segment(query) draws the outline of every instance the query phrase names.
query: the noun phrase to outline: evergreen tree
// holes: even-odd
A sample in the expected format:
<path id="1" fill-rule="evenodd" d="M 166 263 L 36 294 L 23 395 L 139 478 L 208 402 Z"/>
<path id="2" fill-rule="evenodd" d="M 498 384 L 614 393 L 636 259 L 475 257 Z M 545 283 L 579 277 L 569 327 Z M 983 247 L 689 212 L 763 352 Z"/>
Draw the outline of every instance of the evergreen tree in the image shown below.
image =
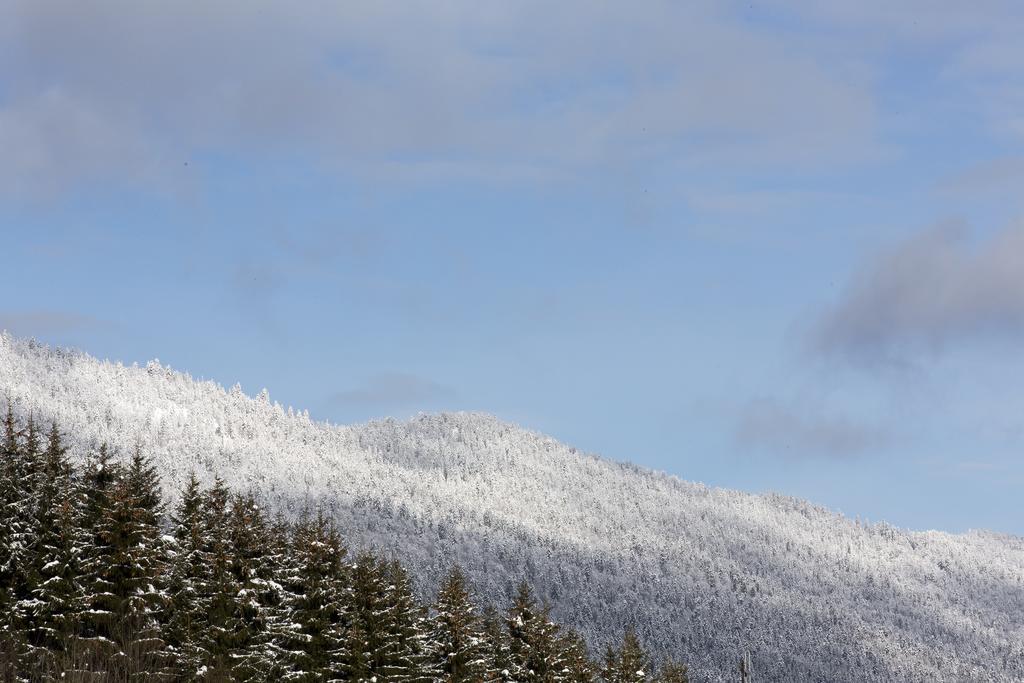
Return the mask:
<path id="1" fill-rule="evenodd" d="M 180 500 L 171 520 L 173 541 L 172 556 L 168 579 L 168 603 L 163 628 L 163 636 L 168 648 L 168 668 L 173 675 L 186 680 L 197 675 L 209 657 L 204 645 L 209 609 L 209 597 L 205 590 L 210 582 L 210 569 L 206 549 L 209 543 L 203 507 L 204 497 L 194 471 L 182 491 Z"/>
<path id="2" fill-rule="evenodd" d="M 160 637 L 157 618 L 163 607 L 164 595 L 162 591 L 163 557 L 158 526 L 152 523 L 151 511 L 146 502 L 154 492 L 147 490 L 133 490 L 130 477 L 121 477 L 104 493 L 95 535 L 96 543 L 87 567 L 90 583 L 86 597 L 89 603 L 90 626 L 87 641 L 92 648 L 95 662 L 103 667 L 106 675 L 118 678 L 132 678 L 159 670 L 164 643 Z"/>
<path id="3" fill-rule="evenodd" d="M 383 566 L 387 587 L 385 594 L 387 605 L 387 628 L 391 637 L 384 663 L 380 671 L 384 680 L 400 683 L 426 683 L 437 680 L 439 670 L 432 661 L 429 640 L 433 627 L 428 619 L 425 607 L 419 604 L 413 594 L 412 584 L 408 573 L 398 561 L 390 561 Z"/>
<path id="4" fill-rule="evenodd" d="M 33 592 L 35 597 L 30 642 L 38 648 L 35 667 L 40 671 L 55 672 L 74 665 L 77 656 L 80 615 L 84 599 L 82 558 L 88 545 L 88 539 L 81 525 L 82 509 L 81 494 L 73 478 L 73 469 L 68 461 L 57 426 L 53 425 L 48 436 L 42 475 L 40 479 L 36 518 L 38 543 L 35 561 L 38 583 Z"/>
<path id="5" fill-rule="evenodd" d="M 293 625 L 291 632 L 286 634 L 287 680 L 316 680 L 342 678 L 348 666 L 344 634 L 346 591 L 343 560 L 345 552 L 336 530 L 320 511 L 315 519 L 303 519 L 295 528 L 292 543 L 292 552 L 295 559 L 293 571 L 287 579 L 291 593 L 290 620 Z"/>
<path id="6" fill-rule="evenodd" d="M 290 666 L 301 654 L 298 648 L 302 643 L 302 636 L 296 623 L 291 620 L 292 609 L 298 595 L 292 590 L 301 585 L 297 560 L 292 550 L 293 526 L 279 513 L 267 531 L 266 553 L 262 563 L 262 575 L 258 574 L 256 579 L 251 579 L 259 593 L 259 600 L 263 607 L 264 632 L 259 636 L 246 655 L 238 661 L 238 673 L 243 679 L 264 680 L 275 680 L 288 677 Z"/>
<path id="7" fill-rule="evenodd" d="M 513 667 L 511 647 L 503 619 L 496 609 L 491 605 L 487 605 L 482 612 L 482 629 L 486 662 L 486 669 L 483 676 L 484 681 L 513 681 L 512 671 Z"/>
<path id="8" fill-rule="evenodd" d="M 109 634 L 113 615 L 106 610 L 106 598 L 110 588 L 105 579 L 103 572 L 111 551 L 105 538 L 100 532 L 100 524 L 110 507 L 110 496 L 118 478 L 119 468 L 113 461 L 108 449 L 104 443 L 95 456 L 90 457 L 81 476 L 82 510 L 80 524 L 85 541 L 85 548 L 80 558 L 81 574 L 80 581 L 82 590 L 78 645 L 75 665 L 78 670 L 102 675 L 106 670 L 105 664 L 113 646 Z"/>
<path id="9" fill-rule="evenodd" d="M 83 526 L 96 532 L 103 516 L 110 506 L 110 495 L 115 485 L 120 479 L 122 469 L 120 465 L 115 462 L 106 443 L 103 443 L 95 455 L 89 458 L 82 476 L 82 487 L 85 498 Z M 102 545 L 102 540 L 96 535 L 94 545 Z"/>
<path id="10" fill-rule="evenodd" d="M 208 677 L 219 679 L 229 676 L 233 664 L 232 659 L 236 646 L 236 621 L 239 610 L 238 605 L 239 586 L 232 571 L 232 549 L 229 534 L 229 507 L 230 493 L 218 477 L 205 497 L 204 508 L 205 543 L 203 549 L 209 572 L 206 582 L 200 592 L 207 604 L 207 618 L 202 638 L 206 658 L 203 663 Z"/>
<path id="11" fill-rule="evenodd" d="M 0 525 L 0 677 L 4 681 L 13 681 L 21 664 L 26 645 L 24 632 L 17 620 L 15 607 L 17 599 L 16 589 L 21 572 L 19 562 L 25 559 L 20 546 L 23 541 L 21 486 L 20 471 L 21 453 L 12 400 L 8 397 L 0 451 L 0 517 L 3 521 Z"/>
<path id="12" fill-rule="evenodd" d="M 565 657 L 560 648 L 559 627 L 550 620 L 548 607 L 539 608 L 535 602 L 528 584 L 524 582 L 520 585 L 507 618 L 510 641 L 511 663 L 511 672 L 514 679 L 520 681 L 560 681 L 566 666 Z"/>
<path id="13" fill-rule="evenodd" d="M 634 629 L 628 628 L 625 632 L 622 643 L 619 649 L 610 651 L 606 656 L 606 661 L 602 676 L 607 683 L 632 683 L 649 680 L 650 676 L 650 662 L 647 654 L 641 645 Z"/>
<path id="14" fill-rule="evenodd" d="M 659 672 L 657 679 L 657 683 L 689 683 L 688 668 L 684 665 L 677 663 L 671 658 L 664 662 Z"/>
<path id="15" fill-rule="evenodd" d="M 144 456 L 140 445 L 136 445 L 126 473 L 127 484 L 135 496 L 134 505 L 141 515 L 141 520 L 144 524 L 154 527 L 158 527 L 164 510 L 160 489 L 160 481 L 156 469 L 151 459 Z"/>
<path id="16" fill-rule="evenodd" d="M 33 602 L 32 592 L 38 582 L 38 568 L 34 561 L 39 535 L 39 527 L 36 516 L 38 508 L 38 487 L 43 474 L 42 455 L 39 433 L 34 419 L 30 417 L 22 434 L 22 443 L 15 449 L 12 463 L 13 493 L 15 497 L 7 522 L 13 533 L 10 561 L 14 566 L 12 587 L 15 600 L 16 619 L 24 621 L 32 610 Z"/>
<path id="17" fill-rule="evenodd" d="M 454 566 L 440 586 L 435 607 L 436 613 L 434 620 L 435 628 L 432 645 L 434 653 L 434 660 L 440 667 L 444 681 L 457 683 L 482 680 L 487 670 L 486 645 L 483 632 L 483 624 L 471 599 L 464 574 L 458 567 Z"/>
<path id="18" fill-rule="evenodd" d="M 560 675 L 562 680 L 572 683 L 590 683 L 595 680 L 595 668 L 588 655 L 585 642 L 578 633 L 570 629 L 564 629 L 561 638 L 559 646 L 564 658 L 564 668 Z"/>
<path id="19" fill-rule="evenodd" d="M 381 676 L 394 648 L 395 635 L 392 630 L 385 564 L 372 554 L 362 553 L 351 568 L 351 610 L 348 620 L 349 625 L 345 646 L 347 658 L 347 674 L 350 680 L 359 681 Z"/>
<path id="20" fill-rule="evenodd" d="M 261 509 L 252 495 L 237 496 L 233 499 L 229 524 L 229 536 L 232 549 L 232 573 L 239 588 L 235 625 L 236 652 L 233 673 L 241 681 L 272 675 L 276 662 L 272 643 L 275 624 L 281 623 L 283 591 L 278 581 L 284 553 Z"/>

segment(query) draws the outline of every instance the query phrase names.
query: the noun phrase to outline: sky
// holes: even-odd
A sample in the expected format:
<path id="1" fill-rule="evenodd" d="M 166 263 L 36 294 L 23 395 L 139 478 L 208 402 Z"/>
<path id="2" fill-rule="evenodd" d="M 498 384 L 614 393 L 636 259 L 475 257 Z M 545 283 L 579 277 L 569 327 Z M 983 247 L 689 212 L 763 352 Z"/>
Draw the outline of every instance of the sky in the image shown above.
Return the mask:
<path id="1" fill-rule="evenodd" d="M 164 3 L 8 0 L 0 12 L 0 329 L 129 364 L 151 360 L 255 394 L 265 386 L 274 400 L 338 424 L 442 410 L 486 411 L 589 451 L 718 486 L 795 495 L 866 520 L 918 529 L 1024 531 L 1024 161 L 1024 10 L 1018 2 L 645 2 L 459 2 L 289 3 L 184 1 Z"/>

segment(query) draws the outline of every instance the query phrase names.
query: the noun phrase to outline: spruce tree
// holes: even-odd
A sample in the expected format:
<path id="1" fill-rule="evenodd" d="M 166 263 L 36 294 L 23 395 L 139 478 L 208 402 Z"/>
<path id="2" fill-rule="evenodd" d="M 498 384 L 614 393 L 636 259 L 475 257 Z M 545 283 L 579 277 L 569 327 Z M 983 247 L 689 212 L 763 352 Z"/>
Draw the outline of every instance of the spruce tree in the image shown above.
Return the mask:
<path id="1" fill-rule="evenodd" d="M 82 559 L 88 546 L 88 538 L 82 526 L 82 498 L 57 427 L 53 425 L 48 436 L 37 504 L 38 545 L 35 559 L 39 580 L 33 592 L 35 599 L 30 640 L 39 650 L 35 666 L 41 672 L 55 673 L 75 666 L 78 653 L 78 638 L 84 595 Z"/>
<path id="2" fill-rule="evenodd" d="M 482 612 L 482 624 L 483 642 L 486 660 L 486 669 L 483 677 L 484 681 L 513 681 L 513 666 L 510 642 L 503 618 L 492 605 L 487 605 Z"/>
<path id="3" fill-rule="evenodd" d="M 207 676 L 216 679 L 227 677 L 232 667 L 232 658 L 235 648 L 235 624 L 238 612 L 238 600 L 239 586 L 232 571 L 232 551 L 228 526 L 230 493 L 219 477 L 206 495 L 204 503 L 205 535 L 204 555 L 209 571 L 206 584 L 201 591 L 207 601 L 207 620 L 203 637 L 206 658 L 204 664 Z"/>
<path id="4" fill-rule="evenodd" d="M 149 490 L 133 490 L 130 477 L 120 477 L 99 499 L 102 503 L 95 535 L 96 542 L 88 566 L 90 583 L 87 596 L 91 620 L 88 641 L 93 649 L 95 662 L 103 667 L 105 675 L 120 678 L 136 677 L 159 670 L 164 648 L 157 618 L 163 608 L 164 594 L 162 590 L 163 560 L 159 529 L 153 522 L 148 502 L 153 492 Z"/>
<path id="5" fill-rule="evenodd" d="M 36 552 L 40 529 L 37 520 L 39 485 L 43 476 L 42 455 L 39 433 L 34 418 L 30 417 L 22 434 L 21 444 L 15 451 L 12 470 L 15 497 L 7 522 L 13 532 L 10 561 L 14 567 L 12 588 L 14 593 L 16 618 L 24 620 L 32 609 L 32 592 L 38 582 L 38 569 L 33 560 Z"/>
<path id="6" fill-rule="evenodd" d="M 641 645 L 634 629 L 630 627 L 626 629 L 621 646 L 616 650 L 612 650 L 607 656 L 602 676 L 607 683 L 634 683 L 650 679 L 650 663 L 648 655 Z"/>
<path id="7" fill-rule="evenodd" d="M 350 569 L 351 583 L 350 611 L 345 646 L 348 664 L 346 673 L 350 680 L 368 680 L 382 675 L 394 647 L 395 635 L 392 628 L 385 563 L 370 553 L 361 553 Z"/>
<path id="8" fill-rule="evenodd" d="M 301 584 L 299 579 L 298 563 L 292 550 L 293 526 L 279 513 L 266 531 L 265 553 L 256 579 L 250 579 L 258 592 L 260 603 L 263 607 L 263 619 L 264 631 L 237 664 L 237 673 L 244 680 L 275 680 L 287 677 L 288 669 L 300 654 L 298 648 L 302 640 L 298 625 L 291 620 L 292 609 L 298 596 L 292 589 Z"/>
<path id="9" fill-rule="evenodd" d="M 520 585 L 507 618 L 511 658 L 511 672 L 514 679 L 521 681 L 559 681 L 565 668 L 565 658 L 559 647 L 559 627 L 550 620 L 548 607 L 539 608 L 536 604 L 528 584 L 524 582 Z"/>
<path id="10" fill-rule="evenodd" d="M 2 437 L 0 444 L 0 517 L 3 521 L 0 525 L 0 679 L 13 682 L 20 666 L 26 645 L 25 634 L 17 620 L 15 606 L 18 599 L 16 589 L 21 571 L 18 561 L 25 559 L 20 547 L 24 530 L 22 526 L 20 465 L 21 451 L 12 400 L 8 397 Z"/>
<path id="11" fill-rule="evenodd" d="M 12 445 L 4 448 L 10 455 L 8 475 L 11 479 L 10 499 L 7 504 L 7 517 L 4 522 L 9 528 L 9 554 L 4 563 L 6 570 L 4 574 L 7 608 L 2 627 L 9 633 L 4 639 L 11 639 L 18 667 L 29 668 L 45 654 L 33 636 L 37 599 L 34 593 L 41 580 L 40 567 L 38 563 L 40 530 L 37 518 L 39 486 L 43 474 L 41 442 L 35 419 L 30 416 L 24 429 L 13 434 Z"/>
<path id="12" fill-rule="evenodd" d="M 315 519 L 305 519 L 296 525 L 292 543 L 292 552 L 295 559 L 293 572 L 287 578 L 291 593 L 290 620 L 293 625 L 291 632 L 286 635 L 287 680 L 317 680 L 342 678 L 348 667 L 345 644 L 344 627 L 346 608 L 346 585 L 343 561 L 345 552 L 336 529 L 320 511 Z"/>
<path id="13" fill-rule="evenodd" d="M 657 679 L 657 683 L 689 683 L 688 671 L 688 667 L 678 663 L 670 658 L 664 662 L 660 669 Z"/>
<path id="14" fill-rule="evenodd" d="M 85 549 L 80 558 L 82 595 L 82 605 L 76 665 L 77 670 L 103 675 L 107 670 L 105 664 L 111 653 L 113 641 L 109 638 L 111 625 L 114 615 L 108 611 L 105 597 L 110 593 L 104 572 L 111 551 L 106 538 L 100 533 L 100 524 L 110 507 L 110 496 L 118 478 L 119 468 L 113 461 L 105 443 L 87 462 L 81 477 L 82 508 L 80 525 L 85 539 Z"/>
<path id="15" fill-rule="evenodd" d="M 586 645 L 582 637 L 576 631 L 564 628 L 559 644 L 564 660 L 564 669 L 558 674 L 562 680 L 572 683 L 590 683 L 596 679 L 595 667 L 589 658 Z"/>
<path id="16" fill-rule="evenodd" d="M 487 670 L 486 644 L 484 638 L 482 621 L 470 596 L 465 577 L 460 568 L 454 566 L 440 586 L 435 606 L 436 614 L 434 618 L 435 629 L 432 640 L 434 660 L 440 667 L 444 680 L 456 683 L 482 680 Z"/>
<path id="17" fill-rule="evenodd" d="M 177 507 L 171 519 L 173 543 L 171 563 L 168 574 L 168 598 L 163 626 L 163 636 L 168 648 L 168 671 L 175 676 L 186 680 L 197 675 L 208 658 L 205 640 L 209 609 L 209 598 L 206 589 L 210 582 L 210 568 L 206 549 L 209 544 L 203 507 L 204 497 L 194 471 L 182 491 Z"/>
<path id="18" fill-rule="evenodd" d="M 414 597 L 411 580 L 408 573 L 396 559 L 383 565 L 387 585 L 385 596 L 387 607 L 387 628 L 391 636 L 389 647 L 385 654 L 385 660 L 380 672 L 384 680 L 400 683 L 429 683 L 436 680 L 439 671 L 432 660 L 429 641 L 433 627 L 427 615 L 427 611 Z"/>
<path id="19" fill-rule="evenodd" d="M 271 674 L 276 663 L 272 641 L 275 624 L 280 623 L 279 617 L 283 594 L 279 583 L 280 567 L 284 555 L 264 514 L 252 495 L 233 497 L 229 524 L 229 536 L 232 549 L 232 573 L 239 588 L 235 623 L 236 653 L 234 657 L 233 673 L 239 680 L 250 680 Z"/>

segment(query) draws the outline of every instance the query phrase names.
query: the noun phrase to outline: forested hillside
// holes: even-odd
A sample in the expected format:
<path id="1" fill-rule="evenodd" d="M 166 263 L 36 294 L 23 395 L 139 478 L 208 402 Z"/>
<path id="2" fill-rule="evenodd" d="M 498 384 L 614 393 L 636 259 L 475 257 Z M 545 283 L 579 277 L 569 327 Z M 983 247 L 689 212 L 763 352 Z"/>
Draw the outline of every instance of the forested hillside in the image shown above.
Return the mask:
<path id="1" fill-rule="evenodd" d="M 92 453 L 104 442 L 124 458 L 139 444 L 152 458 L 166 493 L 176 501 L 192 470 L 208 488 L 219 474 L 225 484 L 295 518 L 318 505 L 345 532 L 349 547 L 402 557 L 418 581 L 419 597 L 428 601 L 456 561 L 485 604 L 508 605 L 523 578 L 534 587 L 538 600 L 550 602 L 552 619 L 579 630 L 595 651 L 620 641 L 623 625 L 631 624 L 656 657 L 670 654 L 689 665 L 694 680 L 732 680 L 739 655 L 748 650 L 759 680 L 900 681 L 1024 680 L 1024 539 L 982 532 L 961 535 L 905 531 L 882 524 L 865 525 L 796 499 L 714 489 L 641 468 L 582 454 L 551 439 L 480 414 L 444 414 L 346 427 L 311 421 L 307 414 L 274 404 L 265 391 L 253 398 L 160 366 L 129 367 L 0 335 L 0 390 L 9 396 L 20 420 L 58 421 L 73 441 L 72 453 Z"/>
<path id="2" fill-rule="evenodd" d="M 592 659 L 579 635 L 554 623 L 523 581 L 506 611 L 480 613 L 461 569 L 451 565 L 430 607 L 416 601 L 412 578 L 399 560 L 364 552 L 349 557 L 339 528 L 320 511 L 306 511 L 294 522 L 268 515 L 252 495 L 233 494 L 218 480 L 206 491 L 191 475 L 170 515 L 166 514 L 155 469 L 138 449 L 123 466 L 103 446 L 79 468 L 70 460 L 59 428 L 53 424 L 44 440 L 33 418 L 18 426 L 9 408 L 0 435 L 0 619 L 0 680 L 127 681 L 385 681 L 397 683 L 536 681 L 575 683 L 645 681 L 687 683 L 686 668 L 670 661 L 655 669 L 633 632 L 627 628 L 620 646 L 607 651 L 600 667 Z"/>

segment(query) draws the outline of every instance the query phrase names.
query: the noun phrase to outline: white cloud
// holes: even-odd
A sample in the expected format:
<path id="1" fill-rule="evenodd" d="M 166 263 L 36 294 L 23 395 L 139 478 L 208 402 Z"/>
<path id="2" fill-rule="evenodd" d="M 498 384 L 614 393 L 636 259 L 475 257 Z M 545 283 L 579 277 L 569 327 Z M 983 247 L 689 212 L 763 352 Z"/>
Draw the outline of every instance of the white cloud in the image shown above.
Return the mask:
<path id="1" fill-rule="evenodd" d="M 26 178 L 17 192 L 30 193 L 53 172 L 67 182 L 108 174 L 154 182 L 195 151 L 214 150 L 255 158 L 300 153 L 353 171 L 379 173 L 407 164 L 437 172 L 518 178 L 572 176 L 581 168 L 636 162 L 788 164 L 859 158 L 877 148 L 874 105 L 867 83 L 823 61 L 795 36 L 768 33 L 728 15 L 720 4 L 648 3 L 642 7 L 585 3 L 419 3 L 327 4 L 302 8 L 266 3 L 44 3 L 16 1 L 0 9 L 0 77 L 7 85 L 0 101 L 0 140 L 18 140 L 17 155 L 4 155 L 2 176 Z M 59 100 L 48 105 L 46 130 L 38 130 L 33 111 L 56 92 Z"/>

